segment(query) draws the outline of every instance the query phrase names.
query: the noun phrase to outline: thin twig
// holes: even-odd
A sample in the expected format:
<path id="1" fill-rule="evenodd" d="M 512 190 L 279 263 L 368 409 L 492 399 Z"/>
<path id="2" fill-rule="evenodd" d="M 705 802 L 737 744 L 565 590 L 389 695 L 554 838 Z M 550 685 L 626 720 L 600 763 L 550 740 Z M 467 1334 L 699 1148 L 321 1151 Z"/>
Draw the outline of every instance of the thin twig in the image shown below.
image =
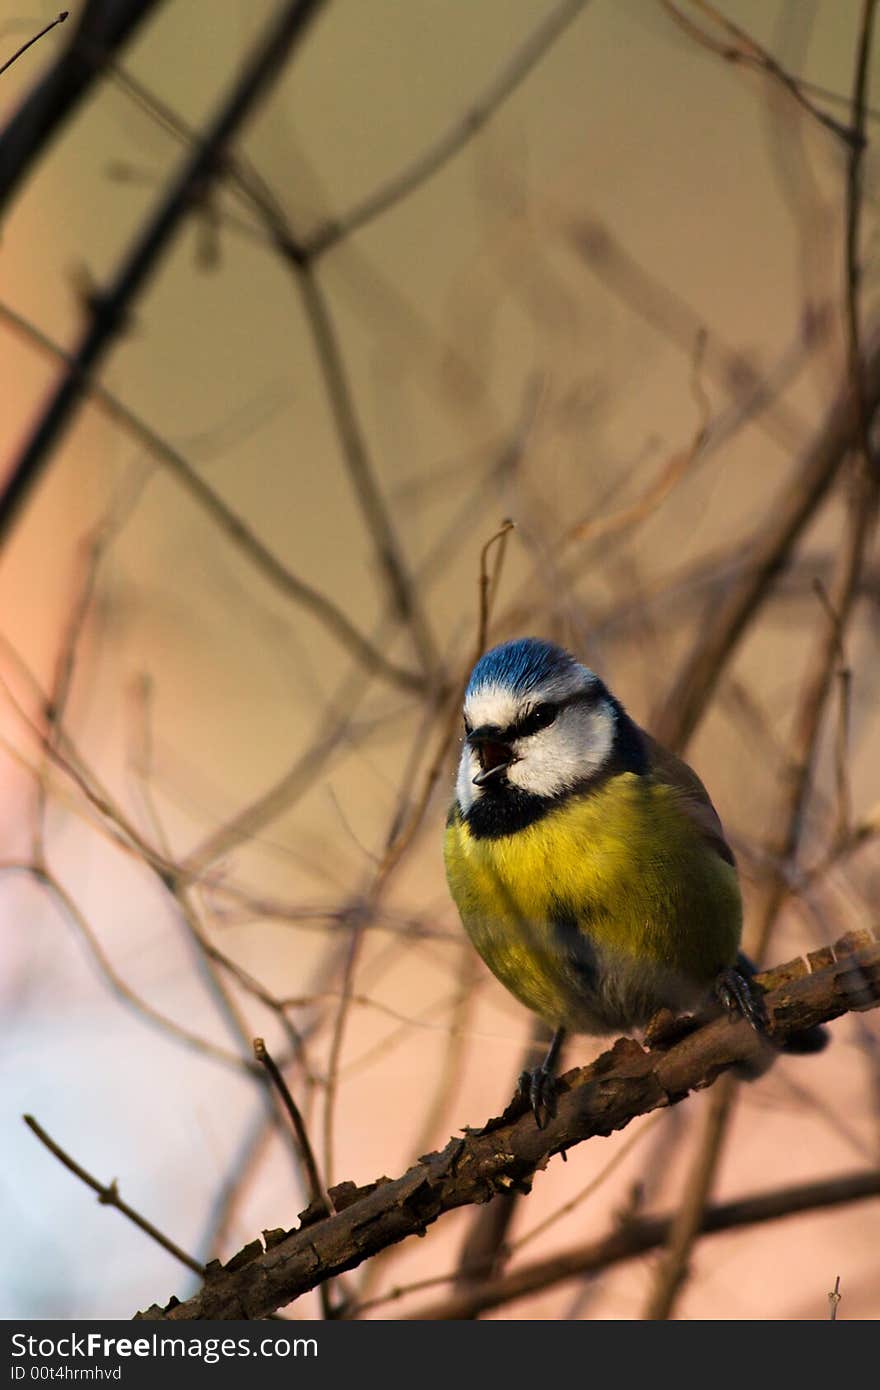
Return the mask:
<path id="1" fill-rule="evenodd" d="M 406 690 L 421 691 L 425 681 L 419 673 L 402 667 L 388 659 L 378 646 L 363 636 L 340 607 L 289 569 L 260 539 L 256 533 L 199 474 L 183 455 L 102 384 L 91 378 L 83 378 L 83 389 L 102 411 L 156 458 L 212 520 L 221 532 L 280 593 L 305 609 L 369 671 Z M 75 370 L 75 359 L 11 307 L 0 301 L 0 318 L 44 352 Z"/>
<path id="2" fill-rule="evenodd" d="M 44 887 L 67 919 L 74 927 L 84 942 L 102 978 L 114 994 L 151 1025 L 162 1030 L 166 1035 L 209 1058 L 263 1081 L 262 1071 L 253 1060 L 241 1057 L 203 1038 L 167 1016 L 143 999 L 122 979 L 109 959 L 85 916 L 60 881 L 48 868 L 31 863 L 1 862 L 0 873 L 14 872 L 29 876 Z"/>
<path id="3" fill-rule="evenodd" d="M 349 920 L 349 938 L 344 951 L 339 1005 L 335 1013 L 328 1057 L 324 1098 L 324 1115 L 323 1138 L 324 1166 L 328 1176 L 328 1181 L 332 1181 L 337 1097 L 345 1032 L 354 992 L 355 978 L 366 931 L 382 893 L 381 868 L 364 900 L 353 905 Z"/>
<path id="4" fill-rule="evenodd" d="M 667 1112 L 661 1111 L 652 1116 L 623 1143 L 599 1172 L 574 1196 L 516 1239 L 508 1243 L 506 1250 L 507 1256 L 515 1255 L 554 1224 L 568 1215 L 597 1192 L 628 1156 L 666 1116 Z"/>
<path id="5" fill-rule="evenodd" d="M 186 935 L 187 943 L 195 957 L 197 968 L 220 1013 L 239 1045 L 245 1050 L 253 1033 L 216 968 L 218 965 L 233 976 L 240 985 L 274 1012 L 284 1031 L 293 1055 L 300 1061 L 308 1076 L 303 1040 L 279 1002 L 209 941 L 192 889 L 176 871 L 159 875 L 162 886 L 170 895 Z M 142 797 L 156 841 L 166 861 L 171 864 L 176 861 L 152 793 L 152 726 L 149 683 L 141 682 L 138 689 L 137 728 L 139 746 L 133 761 Z"/>
<path id="6" fill-rule="evenodd" d="M 660 0 L 661 5 L 690 37 L 728 62 L 753 67 L 779 82 L 798 104 L 816 120 L 850 148 L 856 147 L 860 132 L 842 124 L 808 99 L 798 80 L 784 69 L 763 47 L 705 0 L 691 0 L 694 4 L 710 17 L 730 35 L 734 43 L 727 43 L 717 40 L 690 20 L 672 0 Z"/>
<path id="7" fill-rule="evenodd" d="M 35 35 L 28 40 L 7 60 L 0 67 L 0 76 L 37 41 L 68 18 L 69 11 L 61 11 L 58 16 Z"/>
<path id="8" fill-rule="evenodd" d="M 296 244 L 296 254 L 303 263 L 315 262 L 342 241 L 415 193 L 478 135 L 561 37 L 591 0 L 564 0 L 543 19 L 472 107 L 433 144 L 407 166 L 349 210 L 323 224 L 313 234 Z M 111 76 L 174 137 L 191 142 L 194 133 L 181 116 L 118 64 L 111 64 Z M 270 199 L 274 209 L 276 232 L 294 244 L 281 205 L 252 164 L 238 153 L 228 153 L 228 166 L 246 199 L 266 211 Z"/>
<path id="9" fill-rule="evenodd" d="M 674 1218 L 669 1216 L 628 1220 L 597 1241 L 562 1251 L 465 1292 L 406 1315 L 414 1320 L 458 1320 L 471 1318 L 573 1278 L 580 1279 L 605 1272 L 616 1264 L 638 1257 L 662 1246 L 668 1239 Z M 704 1212 L 701 1235 L 732 1231 L 813 1211 L 821 1211 L 880 1196 L 880 1172 L 875 1171 L 799 1184 L 711 1206 Z M 393 1298 L 400 1297 L 436 1281 L 426 1280 L 351 1309 L 346 1316 L 355 1316 Z M 454 1279 L 454 1275 L 443 1276 L 444 1280 Z"/>
<path id="10" fill-rule="evenodd" d="M 251 1038 L 251 1030 L 237 1001 L 218 970 L 218 965 L 230 972 L 251 992 L 267 1003 L 267 994 L 211 944 L 202 924 L 192 887 L 175 871 L 158 875 L 161 885 L 172 899 L 188 945 L 194 956 L 197 969 L 217 1010 L 231 1034 L 244 1051 Z M 168 862 L 173 862 L 171 847 L 150 791 L 152 738 L 148 694 L 144 690 L 141 712 L 140 770 L 143 795 L 161 851 Z M 290 1043 L 293 1056 L 302 1062 L 304 1071 L 308 1076 L 303 1039 L 281 1006 L 268 995 L 269 1005 L 275 1012 Z M 282 1136 L 291 1149 L 298 1165 L 303 1161 L 303 1155 L 286 1129 Z M 268 1088 L 263 1086 L 261 1097 L 270 1115 L 273 1108 Z M 311 1175 L 306 1173 L 308 1185 Z"/>
<path id="11" fill-rule="evenodd" d="M 569 224 L 564 232 L 575 255 L 600 281 L 603 288 L 612 293 L 694 363 L 694 345 L 705 332 L 704 319 L 697 309 L 637 259 L 605 222 L 595 217 Z M 751 398 L 753 412 L 761 429 L 787 452 L 795 450 L 809 434 L 806 423 L 787 401 L 776 399 L 768 387 L 763 389 L 754 364 L 740 351 L 727 344 L 714 331 L 706 336 L 699 360 L 700 369 L 735 400 Z M 810 323 L 808 338 L 823 325 Z"/>
<path id="12" fill-rule="evenodd" d="M 412 194 L 439 171 L 474 138 L 525 79 L 585 7 L 590 0 L 563 0 L 536 28 L 477 102 L 433 145 L 387 183 L 348 211 L 321 228 L 305 243 L 304 250 L 309 258 L 319 257 L 345 237 L 369 223 Z"/>
<path id="13" fill-rule="evenodd" d="M 328 1216 L 335 1213 L 335 1206 L 320 1177 L 314 1153 L 302 1115 L 277 1065 L 266 1047 L 263 1038 L 254 1038 L 253 1043 L 254 1055 L 267 1071 L 289 1117 L 296 1135 L 301 1163 L 308 1177 L 310 1205 L 318 1216 Z M 328 1320 L 336 1314 L 331 1299 L 331 1285 L 329 1281 L 321 1284 L 319 1291 L 323 1316 Z"/>
<path id="14" fill-rule="evenodd" d="M 578 522 L 565 533 L 561 544 L 592 542 L 608 539 L 644 521 L 658 509 L 677 485 L 687 476 L 698 461 L 709 435 L 711 416 L 711 405 L 702 383 L 700 373 L 707 340 L 706 331 L 700 330 L 695 339 L 691 376 L 691 388 L 699 413 L 698 425 L 689 445 L 672 455 L 641 495 L 633 502 L 608 515 Z"/>
<path id="15" fill-rule="evenodd" d="M 357 414 L 354 397 L 329 304 L 316 276 L 308 264 L 294 260 L 293 265 L 314 344 L 343 457 L 386 581 L 394 612 L 409 626 L 425 677 L 431 679 L 438 670 L 438 659 L 427 616 L 404 559 L 401 544 L 379 486 L 374 467 Z"/>
<path id="16" fill-rule="evenodd" d="M 278 999 L 251 974 L 233 960 L 208 939 L 203 930 L 199 926 L 198 941 L 199 949 L 210 960 L 217 964 L 234 978 L 238 984 L 274 1014 L 284 1032 L 293 1056 L 302 1067 L 304 1078 L 308 1084 L 314 1084 L 315 1078 L 309 1069 L 306 1056 L 303 1037 L 286 1013 L 291 1001 Z M 314 994 L 296 1001 L 301 1007 L 313 1002 L 321 995 Z"/>
<path id="17" fill-rule="evenodd" d="M 86 0 L 78 9 L 78 17 L 68 43 L 47 72 L 32 87 L 0 133 L 0 213 L 7 206 L 20 181 L 38 166 L 40 158 L 53 136 L 71 116 L 92 87 L 98 85 L 107 59 L 132 39 L 143 22 L 158 5 L 158 0 L 130 0 L 109 4 L 104 0 Z"/>
<path id="18" fill-rule="evenodd" d="M 330 754 L 343 745 L 350 732 L 352 717 L 358 703 L 366 693 L 362 683 L 351 677 L 341 684 L 339 694 L 330 700 L 321 728 L 311 743 L 275 783 L 226 822 L 210 832 L 185 858 L 180 866 L 180 873 L 188 882 L 200 879 L 211 865 L 230 853 L 241 843 L 255 835 L 293 805 L 307 790 L 317 776 L 326 771 Z"/>
<path id="19" fill-rule="evenodd" d="M 37 800 L 34 837 L 34 856 L 38 863 L 43 861 L 45 852 L 45 817 L 49 788 L 49 772 L 53 757 L 65 741 L 64 719 L 73 684 L 79 652 L 80 639 L 91 610 L 100 567 L 105 555 L 135 507 L 146 479 L 143 473 L 111 505 L 106 516 L 83 542 L 82 574 L 76 589 L 73 603 L 62 634 L 56 659 L 54 677 L 45 707 L 46 729 L 37 786 Z"/>
<path id="20" fill-rule="evenodd" d="M 733 581 L 742 579 L 749 560 L 742 542 L 709 554 L 645 588 L 636 601 L 630 596 L 622 612 L 617 604 L 604 619 L 594 614 L 590 627 L 599 643 L 621 623 L 644 625 L 646 604 L 672 595 L 692 607 L 702 587 L 709 585 L 713 616 L 719 600 L 737 587 Z M 798 333 L 792 346 L 782 354 L 776 366 L 762 378 L 752 371 L 748 388 L 739 388 L 733 402 L 711 422 L 697 457 L 702 464 L 747 423 L 761 420 L 764 413 L 791 384 L 813 351 L 818 335 Z M 550 554 L 543 558 L 552 570 L 552 592 L 569 591 L 585 570 L 596 571 L 596 546 L 580 546 L 570 562 L 557 562 L 559 544 L 555 541 Z M 518 631 L 531 622 L 536 608 L 534 578 L 530 576 L 519 598 L 500 614 L 499 623 L 505 630 Z M 636 526 L 652 514 L 637 503 L 633 517 L 612 513 L 607 517 L 597 518 L 597 535 L 588 537 L 607 547 L 631 526 Z"/>
<path id="21" fill-rule="evenodd" d="M 51 1138 L 33 1116 L 26 1114 L 22 1117 L 31 1130 L 44 1145 L 65 1167 L 97 1193 L 99 1202 L 104 1205 L 113 1206 L 171 1255 L 198 1275 L 205 1276 L 205 1267 L 178 1246 L 122 1199 L 115 1179 L 108 1185 L 102 1184 L 84 1169 Z"/>
<path id="22" fill-rule="evenodd" d="M 871 468 L 872 454 L 870 438 L 870 424 L 872 412 L 869 408 L 862 357 L 860 294 L 861 269 L 859 251 L 863 182 L 863 162 L 866 145 L 865 132 L 867 87 L 871 44 L 877 0 L 864 0 L 857 45 L 852 100 L 852 122 L 856 138 L 850 150 L 848 162 L 845 211 L 845 295 L 849 372 L 858 410 L 859 441 L 865 468 Z"/>
<path id="23" fill-rule="evenodd" d="M 267 1071 L 283 1103 L 292 1123 L 300 1149 L 303 1164 L 309 1180 L 309 1196 L 311 1203 L 325 1214 L 333 1214 L 335 1208 L 321 1179 L 314 1153 L 302 1115 L 290 1092 L 282 1074 L 267 1048 L 262 1038 L 255 1038 L 253 1042 L 254 1055 Z"/>
<path id="24" fill-rule="evenodd" d="M 434 756 L 425 776 L 421 793 L 407 821 L 395 832 L 388 845 L 379 872 L 379 877 L 384 881 L 411 845 L 422 824 L 432 795 L 444 766 L 460 720 L 461 705 L 468 677 L 467 673 L 454 689 L 448 700 L 448 713 Z M 492 604 L 497 594 L 504 559 L 506 538 L 515 525 L 512 521 L 506 521 L 481 549 L 479 567 L 477 633 L 473 658 L 474 664 L 483 653 L 491 620 Z M 498 549 L 494 570 L 490 579 L 487 567 L 488 550 L 497 543 Z"/>
<path id="25" fill-rule="evenodd" d="M 714 1180 L 731 1106 L 735 1097 L 737 1085 L 735 1077 L 729 1073 L 718 1082 L 712 1093 L 704 1133 L 699 1146 L 697 1161 L 689 1172 L 683 1201 L 671 1221 L 663 1258 L 655 1274 L 649 1299 L 643 1317 L 648 1320 L 668 1319 L 687 1274 L 693 1245 L 705 1223 L 705 1215 L 712 1184 Z"/>
<path id="26" fill-rule="evenodd" d="M 138 857 L 162 874 L 167 873 L 171 867 L 164 861 L 155 848 L 146 842 L 115 800 L 84 761 L 70 736 L 58 720 L 55 743 L 48 742 L 43 731 L 15 697 L 4 676 L 0 673 L 0 687 L 17 715 L 51 761 L 79 788 L 88 803 L 98 814 L 104 831 L 128 854 Z M 40 695 L 40 711 L 43 716 L 50 710 L 49 697 L 43 692 L 33 673 L 28 672 L 29 686 Z M 1 632 L 0 643 L 15 659 L 21 671 L 27 671 L 26 664 Z M 44 768 L 30 769 L 37 780 L 44 774 Z"/>
<path id="27" fill-rule="evenodd" d="M 289 0 L 273 15 L 235 82 L 226 94 L 198 147 L 187 157 L 150 218 L 137 235 L 119 271 L 106 290 L 95 297 L 92 320 L 73 354 L 73 365 L 62 375 L 15 461 L 0 501 L 0 542 L 6 536 L 22 503 L 36 482 L 58 437 L 70 422 L 84 395 L 84 380 L 95 371 L 118 336 L 137 299 L 193 205 L 195 192 L 205 193 L 223 169 L 222 152 L 281 72 L 289 55 L 303 37 L 325 0 Z"/>
<path id="28" fill-rule="evenodd" d="M 837 670 L 839 691 L 834 752 L 836 795 L 836 819 L 831 839 L 832 848 L 846 844 L 850 838 L 851 812 L 852 802 L 849 769 L 849 735 L 852 683 L 852 672 L 847 662 L 839 614 L 835 610 L 827 591 L 820 578 L 816 577 L 814 581 L 814 589 L 827 614 L 836 637 L 838 665 Z"/>
<path id="29" fill-rule="evenodd" d="M 829 1307 L 829 1320 L 837 1320 L 838 1306 L 842 1297 L 840 1290 L 840 1276 L 838 1275 L 835 1280 L 834 1289 L 828 1293 Z"/>
<path id="30" fill-rule="evenodd" d="M 479 611 L 475 661 L 486 651 L 491 611 L 491 603 L 498 586 L 503 563 L 508 534 L 515 528 L 515 523 L 509 519 L 502 521 L 500 529 L 483 545 L 480 554 L 479 577 Z M 488 567 L 488 557 L 491 550 L 497 546 L 493 570 L 490 575 Z"/>
<path id="31" fill-rule="evenodd" d="M 774 581 L 788 561 L 793 548 L 829 491 L 850 449 L 859 437 L 859 415 L 848 374 L 839 394 L 803 458 L 795 476 L 771 508 L 772 519 L 750 542 L 746 560 L 738 579 L 713 609 L 712 620 L 691 650 L 651 727 L 662 743 L 675 751 L 682 751 L 704 715 L 717 684 L 749 626 L 766 599 Z M 866 396 L 870 409 L 875 408 L 880 397 L 880 340 L 872 344 L 865 366 Z M 839 598 L 834 597 L 838 610 L 842 612 Z"/>
<path id="32" fill-rule="evenodd" d="M 227 187 L 260 219 L 258 227 L 222 210 L 217 213 L 223 225 L 268 245 L 286 261 L 298 267 L 313 263 L 319 253 L 312 254 L 295 231 L 279 197 L 250 161 L 240 152 L 227 151 Z M 360 288 L 366 292 L 368 318 L 374 323 L 376 294 L 383 309 L 392 308 L 398 325 L 424 345 L 427 331 L 393 280 L 382 278 L 374 264 L 363 261 L 354 242 L 350 240 L 341 270 L 350 276 L 357 270 Z M 111 72 L 122 88 L 162 129 L 183 143 L 192 144 L 198 139 L 197 132 L 172 108 L 118 63 L 112 65 Z M 486 390 L 484 381 L 467 363 L 457 342 L 445 342 L 439 350 L 444 366 L 441 378 L 446 398 L 452 397 L 457 408 L 462 404 L 460 385 L 466 381 L 466 392 L 484 397 Z M 455 385 L 446 382 L 451 373 Z"/>
<path id="33" fill-rule="evenodd" d="M 226 1249 L 227 1244 L 233 1237 L 233 1227 L 239 1206 L 281 1122 L 277 1107 L 268 1112 L 261 1104 L 255 1118 L 239 1143 L 236 1157 L 218 1191 L 211 1198 L 211 1209 L 206 1220 L 203 1234 L 198 1243 L 198 1248 L 204 1252 L 206 1260 L 215 1257 Z"/>

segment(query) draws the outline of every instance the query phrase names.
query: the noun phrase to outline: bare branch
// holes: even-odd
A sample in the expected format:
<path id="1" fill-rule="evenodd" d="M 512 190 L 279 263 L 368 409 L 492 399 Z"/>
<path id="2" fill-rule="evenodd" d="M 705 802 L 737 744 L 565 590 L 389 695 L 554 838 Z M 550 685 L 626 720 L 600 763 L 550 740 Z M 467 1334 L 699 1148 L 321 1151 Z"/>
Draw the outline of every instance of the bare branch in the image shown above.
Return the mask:
<path id="1" fill-rule="evenodd" d="M 682 29 L 693 39 L 728 62 L 752 67 L 763 72 L 780 84 L 803 109 L 847 146 L 856 147 L 862 132 L 843 125 L 809 100 L 801 83 L 789 73 L 757 42 L 705 0 L 691 0 L 695 5 L 712 19 L 730 37 L 728 42 L 718 40 L 690 20 L 672 0 L 659 0 L 662 6 Z"/>
<path id="2" fill-rule="evenodd" d="M 503 521 L 500 528 L 483 546 L 480 555 L 479 590 L 479 613 L 476 649 L 476 659 L 480 657 L 486 649 L 491 612 L 491 602 L 497 590 L 503 563 L 507 538 L 511 530 L 515 529 L 515 523 L 508 519 Z M 494 568 L 491 575 L 488 568 L 488 553 L 497 545 Z"/>
<path id="3" fill-rule="evenodd" d="M 420 674 L 399 666 L 387 658 L 380 648 L 361 634 L 341 608 L 289 569 L 260 539 L 256 533 L 201 476 L 184 456 L 100 382 L 85 377 L 82 389 L 109 419 L 120 426 L 168 470 L 229 540 L 280 593 L 301 606 L 326 628 L 369 671 L 406 690 L 417 691 L 423 689 L 424 681 Z M 10 306 L 0 301 L 0 318 L 37 348 L 74 369 L 74 358 Z"/>
<path id="4" fill-rule="evenodd" d="M 794 478 L 770 510 L 772 519 L 749 545 L 746 564 L 738 580 L 714 610 L 712 620 L 684 663 L 663 706 L 651 725 L 659 740 L 674 750 L 683 749 L 699 724 L 719 678 L 774 581 L 788 561 L 795 544 L 824 499 L 848 453 L 860 436 L 860 414 L 849 375 L 804 457 Z M 871 345 L 864 368 L 865 396 L 869 410 L 876 409 L 880 396 L 880 340 Z"/>
<path id="5" fill-rule="evenodd" d="M 573 1278 L 583 1279 L 658 1248 L 668 1241 L 674 1217 L 624 1219 L 617 1228 L 597 1241 L 562 1251 L 545 1259 L 527 1264 L 496 1280 L 488 1281 L 466 1293 L 458 1294 L 408 1315 L 415 1320 L 441 1320 L 468 1319 Z M 708 1207 L 703 1214 L 701 1235 L 740 1229 L 812 1211 L 824 1210 L 880 1196 L 880 1172 L 870 1171 L 777 1189 Z M 353 1313 L 367 1310 L 361 1304 Z M 399 1290 L 398 1297 L 412 1290 Z M 376 1306 L 378 1299 L 365 1306 Z"/>
<path id="6" fill-rule="evenodd" d="M 307 263 L 299 263 L 294 259 L 293 264 L 314 343 L 343 456 L 383 573 L 395 613 L 410 629 L 425 674 L 429 677 L 437 671 L 438 662 L 434 642 L 420 596 L 407 569 L 399 538 L 380 490 L 375 471 L 357 415 L 353 396 L 331 312 L 318 279 Z"/>
<path id="7" fill-rule="evenodd" d="M 262 1038 L 255 1038 L 253 1046 L 256 1058 L 264 1066 L 291 1121 L 297 1140 L 300 1161 L 308 1177 L 310 1204 L 315 1211 L 325 1216 L 335 1214 L 333 1202 L 320 1177 L 314 1153 L 302 1115 L 277 1065 L 268 1051 Z M 323 1315 L 326 1320 L 336 1314 L 331 1302 L 329 1282 L 323 1282 L 319 1290 Z"/>
<path id="8" fill-rule="evenodd" d="M 215 1270 L 202 1290 L 186 1302 L 153 1307 L 141 1316 L 152 1319 L 261 1317 L 405 1237 L 424 1232 L 442 1213 L 515 1189 L 528 1189 L 535 1175 L 555 1155 L 588 1138 L 624 1127 L 635 1117 L 679 1101 L 694 1087 L 708 1085 L 732 1065 L 766 1063 L 768 1046 L 745 1021 L 721 1017 L 708 1022 L 663 1053 L 648 1052 L 632 1040 L 622 1039 L 590 1066 L 569 1072 L 561 1081 L 557 1112 L 540 1131 L 522 1097 L 517 1095 L 500 1118 L 449 1142 L 442 1152 L 425 1156 L 398 1180 L 383 1179 L 362 1189 L 347 1183 L 332 1189 L 337 1215 L 314 1221 L 307 1212 L 300 1228 L 275 1239 L 267 1251 L 256 1241 L 226 1266 Z M 880 938 L 865 933 L 842 938 L 832 950 L 816 954 L 817 969 L 801 958 L 756 977 L 764 996 L 770 1039 L 779 1044 L 792 1034 L 856 1008 L 865 1009 L 880 1004 Z"/>
<path id="9" fill-rule="evenodd" d="M 0 67 L 0 76 L 10 67 L 33 45 L 57 26 L 67 20 L 69 11 L 61 11 L 57 17 L 46 25 L 36 34 L 28 40 L 8 59 Z"/>
<path id="10" fill-rule="evenodd" d="M 751 399 L 751 409 L 765 433 L 787 451 L 798 448 L 808 433 L 806 424 L 788 402 L 776 400 L 768 384 L 762 383 L 754 365 L 745 354 L 726 343 L 714 332 L 708 335 L 700 312 L 637 260 L 605 222 L 595 217 L 571 225 L 566 232 L 574 254 L 601 280 L 602 287 L 614 294 L 630 309 L 673 344 L 694 363 L 694 344 L 704 337 L 699 359 L 700 370 L 719 384 L 735 400 Z M 825 325 L 808 319 L 798 332 L 801 340 L 817 335 Z"/>
<path id="11" fill-rule="evenodd" d="M 865 150 L 866 101 L 870 51 L 877 0 L 864 0 L 856 55 L 852 102 L 852 117 L 855 140 L 849 153 L 845 209 L 845 301 L 848 342 L 848 364 L 859 415 L 859 439 L 865 469 L 871 467 L 870 423 L 872 412 L 867 401 L 862 359 L 861 333 L 859 240 L 863 186 L 863 161 Z"/>
<path id="12" fill-rule="evenodd" d="M 173 1020 L 144 1000 L 122 979 L 108 957 L 84 915 L 58 878 L 46 868 L 30 863 L 2 862 L 0 866 L 0 873 L 13 872 L 27 875 L 43 886 L 82 939 L 100 974 L 113 993 L 149 1023 L 163 1031 L 166 1035 L 211 1059 L 263 1081 L 262 1069 L 253 1060 L 240 1057 L 213 1043 Z"/>
<path id="13" fill-rule="evenodd" d="M 0 501 L 0 541 L 8 533 L 17 511 L 40 474 L 59 435 L 69 423 L 84 395 L 84 379 L 96 369 L 125 324 L 133 305 L 192 206 L 196 191 L 203 194 L 223 169 L 223 150 L 281 72 L 292 50 L 303 37 L 324 0 L 288 0 L 274 16 L 210 124 L 202 141 L 185 161 L 153 215 L 136 238 L 115 279 L 95 300 L 92 320 L 73 355 L 73 365 L 63 374 L 11 471 Z"/>
<path id="14" fill-rule="evenodd" d="M 295 1131 L 303 1164 L 309 1180 L 309 1200 L 317 1209 L 323 1208 L 325 1214 L 333 1214 L 334 1208 L 319 1173 L 315 1156 L 302 1115 L 277 1065 L 268 1050 L 262 1038 L 255 1038 L 254 1043 L 254 1053 L 258 1061 L 264 1066 L 284 1105 Z"/>
<path id="15" fill-rule="evenodd" d="M 464 148 L 492 118 L 507 99 L 520 85 L 591 0 L 563 0 L 539 25 L 471 109 L 426 151 L 387 183 L 340 217 L 331 221 L 308 240 L 303 249 L 309 258 L 319 257 L 345 237 L 369 223 L 415 192 Z"/>
<path id="16" fill-rule="evenodd" d="M 851 813 L 852 802 L 848 763 L 849 735 L 852 683 L 852 672 L 847 661 L 840 615 L 836 611 L 822 581 L 817 577 L 814 582 L 815 591 L 827 614 L 836 639 L 837 653 L 837 674 L 839 687 L 838 710 L 834 752 L 836 795 L 836 821 L 832 837 L 832 849 L 847 843 L 850 837 Z"/>
<path id="17" fill-rule="evenodd" d="M 692 390 L 699 413 L 699 423 L 689 445 L 673 454 L 637 500 L 608 515 L 588 519 L 577 523 L 566 532 L 562 544 L 594 542 L 615 536 L 642 522 L 662 505 L 673 490 L 687 475 L 699 460 L 708 437 L 711 420 L 710 402 L 700 380 L 700 369 L 705 350 L 706 332 L 699 332 L 695 341 L 691 380 Z"/>
<path id="18" fill-rule="evenodd" d="M 712 1096 L 703 1136 L 700 1142 L 696 1161 L 689 1173 L 683 1201 L 669 1224 L 668 1242 L 656 1274 L 643 1317 L 649 1320 L 667 1319 L 670 1315 L 676 1298 L 688 1272 L 693 1243 L 704 1227 L 707 1206 L 715 1176 L 731 1108 L 737 1091 L 736 1077 L 728 1072 L 718 1083 Z"/>
<path id="19" fill-rule="evenodd" d="M 101 1204 L 115 1207 L 134 1224 L 170 1254 L 198 1275 L 205 1276 L 205 1267 L 184 1251 L 121 1198 L 115 1178 L 109 1185 L 102 1184 L 84 1169 L 51 1138 L 33 1116 L 25 1114 L 22 1118 L 34 1134 L 61 1163 L 98 1194 L 98 1199 Z"/>
<path id="20" fill-rule="evenodd" d="M 67 48 L 27 95 L 0 135 L 0 212 L 4 208 L 23 177 L 34 168 L 49 141 L 100 77 L 108 58 L 134 36 L 141 23 L 157 6 L 157 0 L 86 0 Z"/>

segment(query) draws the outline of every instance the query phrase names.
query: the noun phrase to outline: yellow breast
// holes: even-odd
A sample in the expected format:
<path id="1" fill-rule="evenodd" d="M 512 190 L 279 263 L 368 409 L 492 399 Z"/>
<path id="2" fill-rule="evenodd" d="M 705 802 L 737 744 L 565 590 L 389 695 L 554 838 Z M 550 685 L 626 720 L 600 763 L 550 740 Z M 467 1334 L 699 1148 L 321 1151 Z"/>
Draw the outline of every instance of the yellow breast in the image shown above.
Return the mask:
<path id="1" fill-rule="evenodd" d="M 496 838 L 474 838 L 458 811 L 451 816 L 444 847 L 449 885 L 467 933 L 491 970 L 521 1001 L 554 1024 L 592 1033 L 640 1025 L 662 1005 L 678 1008 L 690 1005 L 709 989 L 716 975 L 735 960 L 741 929 L 741 902 L 735 870 L 718 855 L 689 817 L 679 790 L 652 777 L 625 773 L 611 778 L 597 790 L 562 801 L 556 809 L 516 833 Z"/>

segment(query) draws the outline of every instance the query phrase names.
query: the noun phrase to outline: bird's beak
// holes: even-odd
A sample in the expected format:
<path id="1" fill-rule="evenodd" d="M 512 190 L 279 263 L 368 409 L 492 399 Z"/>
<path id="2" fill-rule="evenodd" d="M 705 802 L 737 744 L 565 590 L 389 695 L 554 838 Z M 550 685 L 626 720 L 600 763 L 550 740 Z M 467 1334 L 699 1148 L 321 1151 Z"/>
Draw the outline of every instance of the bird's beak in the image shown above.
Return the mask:
<path id="1" fill-rule="evenodd" d="M 468 744 L 476 750 L 482 769 L 472 780 L 475 785 L 481 787 L 499 779 L 507 769 L 516 759 L 511 747 L 501 739 L 499 730 L 486 726 L 471 732 L 467 737 Z"/>

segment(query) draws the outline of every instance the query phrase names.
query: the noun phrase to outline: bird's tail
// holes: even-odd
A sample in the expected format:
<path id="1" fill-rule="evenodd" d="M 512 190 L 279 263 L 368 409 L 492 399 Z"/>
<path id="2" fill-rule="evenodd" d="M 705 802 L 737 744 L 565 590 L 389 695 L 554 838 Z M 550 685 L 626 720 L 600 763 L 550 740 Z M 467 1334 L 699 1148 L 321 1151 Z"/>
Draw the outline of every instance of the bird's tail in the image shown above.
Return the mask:
<path id="1" fill-rule="evenodd" d="M 824 1025 L 815 1025 L 792 1034 L 782 1047 L 782 1051 L 789 1054 L 805 1055 L 817 1053 L 823 1051 L 830 1041 L 830 1032 Z"/>

